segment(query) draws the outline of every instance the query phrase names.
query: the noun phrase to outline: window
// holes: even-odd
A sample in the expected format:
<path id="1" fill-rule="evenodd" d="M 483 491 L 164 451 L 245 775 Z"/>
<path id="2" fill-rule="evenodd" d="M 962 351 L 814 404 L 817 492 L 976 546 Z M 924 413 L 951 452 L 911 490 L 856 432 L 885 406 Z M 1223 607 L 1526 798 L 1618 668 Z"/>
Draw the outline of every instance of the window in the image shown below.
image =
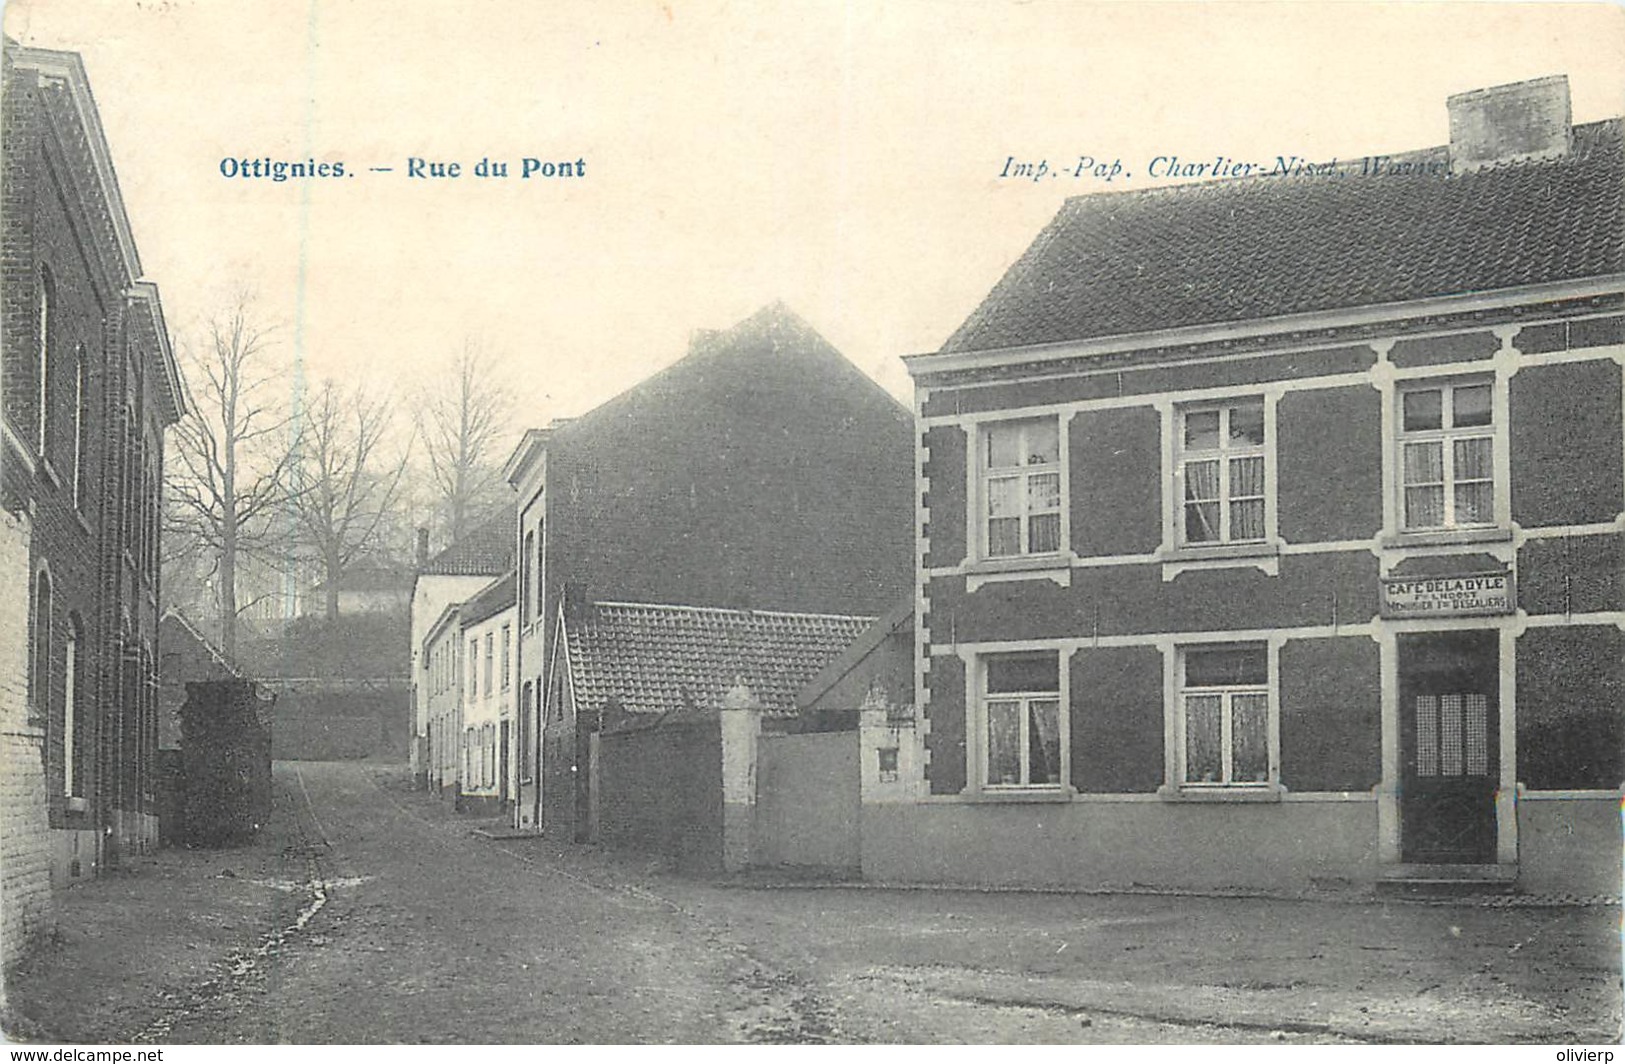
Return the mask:
<path id="1" fill-rule="evenodd" d="M 1186 649 L 1181 656 L 1180 711 L 1181 740 L 1179 745 L 1183 785 L 1252 786 L 1269 784 L 1272 778 L 1269 733 L 1269 653 L 1264 643 Z"/>
<path id="2" fill-rule="evenodd" d="M 53 280 L 49 269 L 41 267 L 37 327 L 36 369 L 38 414 L 36 420 L 38 453 L 43 458 L 46 454 L 48 434 L 50 353 L 50 332 L 52 312 L 55 293 Z"/>
<path id="3" fill-rule="evenodd" d="M 1404 389 L 1400 393 L 1402 521 L 1406 531 L 1493 525 L 1495 504 L 1493 385 L 1486 380 Z"/>
<path id="4" fill-rule="evenodd" d="M 1063 501 L 1058 420 L 1052 418 L 985 425 L 980 436 L 981 487 L 984 513 L 984 552 L 990 558 L 1054 553 L 1060 551 Z"/>
<path id="5" fill-rule="evenodd" d="M 1179 471 L 1182 497 L 1181 536 L 1185 545 L 1197 545 L 1263 541 L 1266 537 L 1266 512 L 1265 411 L 1261 397 L 1181 411 Z"/>
<path id="6" fill-rule="evenodd" d="M 518 597 L 519 619 L 521 625 L 525 624 L 530 608 L 531 590 L 535 569 L 531 562 L 534 550 L 535 532 L 526 532 L 524 539 L 524 543 L 520 558 L 521 579 Z"/>
<path id="7" fill-rule="evenodd" d="M 507 692 L 511 687 L 511 649 L 512 639 L 511 626 L 505 625 L 501 629 L 502 634 L 500 666 L 500 689 Z"/>
<path id="8" fill-rule="evenodd" d="M 479 647 L 477 638 L 469 641 L 468 656 L 468 664 L 469 696 L 472 700 L 478 693 L 478 669 L 479 659 L 478 655 Z"/>
<path id="9" fill-rule="evenodd" d="M 48 573 L 40 571 L 35 584 L 32 675 L 30 684 L 31 722 L 44 727 L 48 720 L 52 609 L 52 585 Z"/>
<path id="10" fill-rule="evenodd" d="M 984 784 L 989 787 L 1057 787 L 1063 784 L 1061 758 L 1063 749 L 1058 654 L 1049 652 L 992 655 L 983 660 L 983 713 L 985 732 Z"/>
<path id="11" fill-rule="evenodd" d="M 75 353 L 75 376 L 72 487 L 75 508 L 83 507 L 85 482 L 86 436 L 88 425 L 88 369 L 85 350 L 82 344 L 77 346 Z"/>
<path id="12" fill-rule="evenodd" d="M 488 698 L 494 690 L 494 634 L 486 633 L 484 640 L 484 689 Z"/>
<path id="13" fill-rule="evenodd" d="M 77 771 L 77 662 L 80 639 L 80 624 L 76 614 L 70 618 L 65 651 L 64 674 L 64 717 L 62 733 L 62 747 L 64 772 L 63 793 L 69 797 L 79 796 L 80 782 Z"/>

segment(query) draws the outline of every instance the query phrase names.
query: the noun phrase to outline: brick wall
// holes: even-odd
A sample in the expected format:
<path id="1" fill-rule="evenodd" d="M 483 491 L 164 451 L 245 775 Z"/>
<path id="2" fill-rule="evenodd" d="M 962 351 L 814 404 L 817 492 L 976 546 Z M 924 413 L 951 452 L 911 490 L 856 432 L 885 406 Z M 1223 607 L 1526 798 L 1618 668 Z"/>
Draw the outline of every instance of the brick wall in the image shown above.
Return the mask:
<path id="1" fill-rule="evenodd" d="M 63 71 L 36 69 L 7 48 L 4 75 L 3 227 L 0 231 L 0 309 L 4 326 L 5 419 L 19 443 L 38 459 L 33 470 L 8 455 L 3 476 L 5 506 L 30 513 L 31 545 L 28 572 L 15 586 L 34 588 L 38 572 L 50 573 L 49 626 L 24 640 L 50 649 L 48 666 L 30 699 L 43 730 L 38 742 L 45 781 L 40 799 L 54 828 L 92 839 L 108 827 L 108 859 L 154 842 L 151 761 L 156 744 L 157 554 L 151 539 L 162 473 L 163 393 L 162 341 L 145 309 L 127 298 L 136 265 L 121 253 L 111 201 L 101 181 L 95 144 Z M 84 802 L 70 802 L 65 792 L 66 645 L 69 632 L 76 632 L 75 792 Z M 42 339 L 49 350 L 44 392 L 49 408 L 41 456 L 39 358 Z M 58 873 L 71 876 L 80 864 L 59 846 Z M 49 314 L 41 315 L 42 293 L 50 290 Z"/>
<path id="2" fill-rule="evenodd" d="M 35 941 L 55 927 L 50 888 L 50 836 L 46 813 L 46 788 L 41 755 L 43 731 L 29 722 L 27 690 L 28 597 L 14 594 L 0 600 L 0 963 L 9 970 Z M 26 519 L 0 513 L 0 587 L 27 587 L 29 568 L 29 530 Z"/>

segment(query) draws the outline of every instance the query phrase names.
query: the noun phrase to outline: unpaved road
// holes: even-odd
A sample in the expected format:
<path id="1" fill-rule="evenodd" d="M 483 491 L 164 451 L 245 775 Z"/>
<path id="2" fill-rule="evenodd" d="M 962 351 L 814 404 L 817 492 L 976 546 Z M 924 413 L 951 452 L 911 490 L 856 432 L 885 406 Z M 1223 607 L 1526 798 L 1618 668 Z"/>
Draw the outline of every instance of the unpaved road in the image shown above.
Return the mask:
<path id="1" fill-rule="evenodd" d="M 253 849 L 158 856 L 146 867 L 74 890 L 63 901 L 64 939 L 8 987 L 23 1034 L 49 1040 L 201 1043 L 582 1042 L 1588 1042 L 1617 1040 L 1620 1022 L 1618 907 L 1500 908 L 1199 898 L 832 889 L 742 889 L 675 878 L 638 859 L 539 840 L 481 839 L 440 801 L 408 789 L 402 768 L 348 763 L 278 763 L 275 823 Z"/>

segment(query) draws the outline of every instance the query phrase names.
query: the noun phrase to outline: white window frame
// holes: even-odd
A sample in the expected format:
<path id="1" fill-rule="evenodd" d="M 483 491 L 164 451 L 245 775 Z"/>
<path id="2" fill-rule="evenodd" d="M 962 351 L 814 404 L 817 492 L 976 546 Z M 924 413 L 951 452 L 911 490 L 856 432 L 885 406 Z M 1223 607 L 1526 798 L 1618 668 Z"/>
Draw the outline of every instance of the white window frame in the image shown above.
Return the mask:
<path id="1" fill-rule="evenodd" d="M 1175 665 L 1174 704 L 1174 767 L 1176 788 L 1188 792 L 1267 792 L 1279 789 L 1280 772 L 1278 670 L 1278 651 L 1273 643 L 1256 640 L 1240 640 L 1231 642 L 1185 644 L 1177 648 Z M 1265 734 L 1267 768 L 1265 781 L 1233 780 L 1233 701 L 1235 697 L 1260 694 L 1266 697 Z M 1221 697 L 1221 779 L 1212 781 L 1189 779 L 1187 736 L 1187 700 L 1192 697 L 1214 697 Z M 1266 671 L 1264 684 L 1187 685 L 1186 666 L 1190 655 L 1206 652 L 1261 648 L 1265 653 Z"/>
<path id="2" fill-rule="evenodd" d="M 1071 786 L 1069 705 L 1067 669 L 1069 654 L 1057 647 L 1040 645 L 979 655 L 975 661 L 974 716 L 974 737 L 967 745 L 974 760 L 970 776 L 977 790 L 989 794 L 1059 794 L 1068 792 Z M 1023 783 L 991 782 L 989 769 L 991 706 L 994 702 L 1019 702 L 1020 721 L 1019 744 Z M 1053 654 L 1057 667 L 1057 684 L 1055 691 L 988 692 L 989 663 L 995 659 Z M 1031 702 L 1048 700 L 1057 702 L 1058 779 L 1054 782 L 1038 783 L 1024 782 L 1030 779 L 1029 751 Z"/>
<path id="3" fill-rule="evenodd" d="M 1502 472 L 1504 458 L 1498 380 L 1487 375 L 1455 378 L 1422 378 L 1401 382 L 1396 389 L 1393 425 L 1395 429 L 1394 478 L 1398 527 L 1403 534 L 1425 534 L 1494 528 L 1500 524 L 1499 517 L 1508 487 Z M 1441 523 L 1436 525 L 1410 525 L 1407 503 L 1406 445 L 1439 443 L 1443 501 Z M 1456 519 L 1456 488 L 1461 482 L 1455 475 L 1455 442 L 1470 440 L 1487 440 L 1491 449 L 1489 462 L 1491 491 L 1490 516 L 1487 520 L 1463 522 Z M 1488 424 L 1458 427 L 1454 425 L 1455 411 L 1454 396 L 1456 389 L 1488 387 L 1490 396 L 1490 420 Z M 1440 392 L 1441 427 L 1437 429 L 1407 430 L 1404 425 L 1406 396 L 1429 391 Z M 1464 483 L 1485 483 L 1481 478 Z"/>
<path id="4" fill-rule="evenodd" d="M 47 267 L 42 266 L 39 271 L 39 302 L 37 310 L 38 343 L 36 358 L 38 415 L 36 441 L 40 458 L 44 460 L 47 456 L 49 417 L 50 330 L 55 294 L 54 276 Z"/>
<path id="5" fill-rule="evenodd" d="M 1256 545 L 1268 543 L 1272 538 L 1276 491 L 1272 406 L 1260 392 L 1176 406 L 1174 423 L 1175 477 L 1172 504 L 1176 542 L 1183 548 L 1201 548 L 1234 545 Z M 1219 505 L 1220 521 L 1218 539 L 1191 540 L 1187 531 L 1187 468 L 1191 463 L 1217 462 L 1219 472 L 1219 494 L 1213 501 Z M 1262 533 L 1259 537 L 1239 538 L 1232 534 L 1232 504 L 1238 500 L 1231 489 L 1231 461 L 1243 458 L 1258 458 L 1263 466 L 1263 494 L 1257 497 L 1263 505 Z M 1264 430 L 1263 444 L 1234 446 L 1228 432 L 1232 408 L 1257 403 Z M 1193 414 L 1218 413 L 1220 418 L 1218 446 L 1214 448 L 1192 450 L 1187 448 L 1186 420 Z"/>
<path id="6" fill-rule="evenodd" d="M 501 655 L 499 664 L 500 674 L 500 689 L 505 692 L 511 689 L 512 657 L 512 626 L 504 624 L 501 629 L 502 638 L 501 643 Z"/>
<path id="7" fill-rule="evenodd" d="M 72 475 L 72 495 L 74 506 L 80 510 L 84 507 L 84 474 L 86 415 L 86 386 L 88 371 L 86 353 L 83 343 L 75 347 L 74 429 Z"/>
<path id="8" fill-rule="evenodd" d="M 468 667 L 468 695 L 471 700 L 478 697 L 478 675 L 479 655 L 478 638 L 470 639 Z"/>
<path id="9" fill-rule="evenodd" d="M 1063 556 L 1069 549 L 1069 502 L 1066 437 L 1064 420 L 1058 413 L 1036 417 L 982 422 L 974 433 L 975 447 L 970 463 L 976 503 L 972 517 L 978 557 L 986 562 L 1028 558 L 1055 558 Z M 1032 426 L 1047 424 L 1054 425 L 1057 443 L 1056 462 L 1051 465 L 1024 464 L 994 468 L 986 464 L 991 433 L 997 429 L 1017 428 L 1020 432 L 1019 454 L 1031 454 L 1027 433 Z M 991 481 L 1018 477 L 1021 483 L 1018 525 L 1019 550 L 1013 553 L 993 554 L 989 526 L 990 520 Z M 1055 475 L 1058 481 L 1058 526 L 1056 548 L 1046 551 L 1030 550 L 1030 525 L 1033 517 L 1046 515 L 1052 511 L 1030 512 L 1028 483 L 1035 475 Z"/>
<path id="10" fill-rule="evenodd" d="M 63 792 L 66 797 L 78 797 L 81 782 L 77 777 L 76 708 L 77 694 L 78 648 L 80 639 L 79 626 L 76 617 L 70 615 L 64 661 L 64 717 L 62 741 L 63 761 Z"/>

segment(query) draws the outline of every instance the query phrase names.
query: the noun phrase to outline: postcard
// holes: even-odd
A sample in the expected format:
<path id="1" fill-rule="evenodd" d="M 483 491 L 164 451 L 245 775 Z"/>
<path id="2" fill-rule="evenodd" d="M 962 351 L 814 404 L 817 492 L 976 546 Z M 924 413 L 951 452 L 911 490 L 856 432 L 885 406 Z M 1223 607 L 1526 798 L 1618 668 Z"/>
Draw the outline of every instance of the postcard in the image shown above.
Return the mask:
<path id="1" fill-rule="evenodd" d="M 1568 4 L 727 2 L 15 0 L 6 7 L 0 220 L 4 381 L 0 478 L 0 780 L 5 1036 L 67 1059 L 104 1044 L 136 1062 L 205 1046 L 680 1044 L 1146 1044 L 1544 1047 L 1559 1060 L 1608 1062 L 1621 1037 L 1620 804 L 1625 776 L 1625 22 L 1618 7 Z"/>

